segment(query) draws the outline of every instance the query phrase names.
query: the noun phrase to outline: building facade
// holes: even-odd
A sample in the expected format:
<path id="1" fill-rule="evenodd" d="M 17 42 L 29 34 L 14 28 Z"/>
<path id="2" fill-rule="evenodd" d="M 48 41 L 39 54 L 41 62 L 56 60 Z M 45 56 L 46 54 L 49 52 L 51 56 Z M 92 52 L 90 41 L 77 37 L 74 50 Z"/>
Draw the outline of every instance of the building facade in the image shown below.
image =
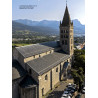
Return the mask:
<path id="1" fill-rule="evenodd" d="M 53 89 L 56 85 L 58 83 L 63 80 L 65 80 L 67 79 L 69 74 L 70 74 L 70 70 L 72 65 L 73 49 L 74 46 L 73 41 L 73 24 L 70 19 L 70 17 L 67 6 L 66 7 L 66 8 L 64 16 L 62 23 L 60 21 L 60 41 L 47 42 L 47 43 L 36 44 L 25 46 L 20 47 L 16 47 L 13 52 L 13 62 L 14 60 L 13 66 L 12 66 L 14 70 L 13 71 L 13 89 L 12 94 L 13 92 L 13 98 L 42 98 L 48 91 Z M 22 66 L 21 67 L 21 68 L 18 67 Z M 21 74 L 22 73 L 24 74 Z"/>

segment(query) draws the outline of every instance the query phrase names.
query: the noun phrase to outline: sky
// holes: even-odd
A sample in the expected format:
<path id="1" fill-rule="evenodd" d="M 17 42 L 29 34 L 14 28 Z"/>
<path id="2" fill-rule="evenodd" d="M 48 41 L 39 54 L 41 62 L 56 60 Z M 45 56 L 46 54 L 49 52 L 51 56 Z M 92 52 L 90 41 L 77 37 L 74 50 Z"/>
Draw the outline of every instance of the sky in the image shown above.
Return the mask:
<path id="1" fill-rule="evenodd" d="M 63 18 L 66 6 L 66 0 L 12 0 L 12 18 L 13 20 L 22 19 L 28 19 L 34 21 L 49 20 L 62 20 Z M 71 19 L 71 20 L 76 19 L 77 19 L 83 24 L 85 24 L 85 0 L 67 0 L 67 4 Z M 30 5 L 35 6 L 34 9 L 22 9 L 18 8 L 22 5 Z"/>

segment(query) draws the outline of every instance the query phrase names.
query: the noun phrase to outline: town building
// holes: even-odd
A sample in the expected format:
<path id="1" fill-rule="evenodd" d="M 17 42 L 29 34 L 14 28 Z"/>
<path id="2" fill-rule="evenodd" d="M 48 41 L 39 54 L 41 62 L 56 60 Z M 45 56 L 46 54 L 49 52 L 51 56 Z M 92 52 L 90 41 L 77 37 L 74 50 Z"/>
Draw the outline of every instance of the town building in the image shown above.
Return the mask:
<path id="1" fill-rule="evenodd" d="M 13 52 L 12 75 L 12 97 L 15 98 L 41 98 L 49 91 L 53 89 L 56 85 L 58 83 L 63 80 L 66 80 L 68 77 L 70 73 L 71 66 L 72 66 L 73 57 L 74 49 L 73 51 L 74 46 L 73 29 L 73 22 L 71 22 L 70 16 L 69 14 L 67 5 L 66 4 L 66 8 L 62 23 L 61 21 L 60 24 L 60 41 L 45 42 L 43 43 L 28 45 L 26 46 L 16 47 Z"/>

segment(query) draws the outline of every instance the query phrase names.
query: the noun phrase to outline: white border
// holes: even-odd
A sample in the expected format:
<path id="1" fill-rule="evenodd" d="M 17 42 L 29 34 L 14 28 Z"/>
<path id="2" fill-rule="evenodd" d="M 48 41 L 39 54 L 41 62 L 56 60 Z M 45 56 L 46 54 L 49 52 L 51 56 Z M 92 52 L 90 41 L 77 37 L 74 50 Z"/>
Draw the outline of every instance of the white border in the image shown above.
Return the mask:
<path id="1" fill-rule="evenodd" d="M 11 50 L 12 46 L 12 1 L 10 0 L 1 0 L 0 3 L 0 98 L 12 98 L 12 48 Z"/>
<path id="2" fill-rule="evenodd" d="M 97 85 L 98 81 L 98 29 L 97 31 L 98 27 L 98 0 L 86 0 L 86 12 L 85 10 L 86 16 L 86 60 L 85 58 L 86 64 L 86 79 L 85 77 L 86 81 L 86 94 L 85 98 L 97 98 L 98 96 L 98 83 Z"/>

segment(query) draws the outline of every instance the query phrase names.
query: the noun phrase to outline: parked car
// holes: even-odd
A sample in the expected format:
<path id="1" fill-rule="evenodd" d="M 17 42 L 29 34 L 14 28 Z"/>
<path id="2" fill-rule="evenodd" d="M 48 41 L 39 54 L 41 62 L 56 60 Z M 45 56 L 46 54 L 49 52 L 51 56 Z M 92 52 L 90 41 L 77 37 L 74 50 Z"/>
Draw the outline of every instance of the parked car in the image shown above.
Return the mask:
<path id="1" fill-rule="evenodd" d="M 69 94 L 69 92 L 68 91 L 64 91 L 63 95 L 64 94 Z"/>
<path id="2" fill-rule="evenodd" d="M 72 97 L 66 94 L 63 94 L 61 98 L 70 98 Z"/>
<path id="3" fill-rule="evenodd" d="M 72 84 L 70 83 L 65 87 L 71 87 L 76 88 L 76 84 Z"/>
<path id="4" fill-rule="evenodd" d="M 72 94 L 70 92 L 66 91 L 65 90 L 63 94 L 67 94 L 68 96 L 72 96 Z"/>
<path id="5" fill-rule="evenodd" d="M 84 95 L 85 93 L 85 87 L 83 87 L 82 92 Z"/>
<path id="6" fill-rule="evenodd" d="M 71 86 L 73 84 L 69 83 L 66 87 Z"/>
<path id="7" fill-rule="evenodd" d="M 73 90 L 74 90 L 75 93 L 75 88 L 73 87 L 69 87 L 65 89 L 68 91 Z"/>

